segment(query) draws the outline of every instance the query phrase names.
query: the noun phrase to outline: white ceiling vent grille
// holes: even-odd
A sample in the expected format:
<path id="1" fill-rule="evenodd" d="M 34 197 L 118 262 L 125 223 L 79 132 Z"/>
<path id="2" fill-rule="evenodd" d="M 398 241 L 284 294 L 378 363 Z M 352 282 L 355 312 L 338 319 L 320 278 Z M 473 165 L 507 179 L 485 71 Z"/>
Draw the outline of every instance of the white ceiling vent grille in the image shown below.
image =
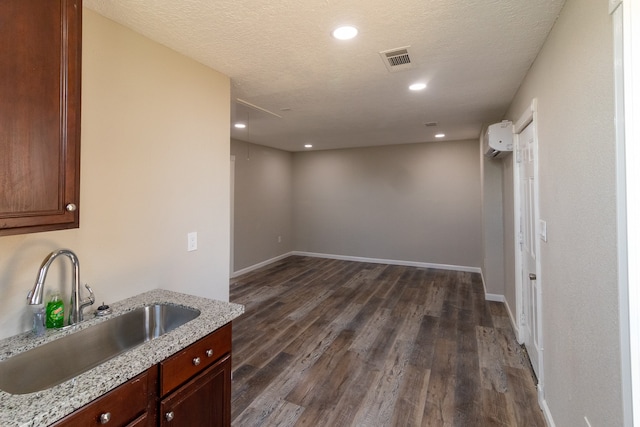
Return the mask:
<path id="1" fill-rule="evenodd" d="M 384 62 L 386 67 L 389 72 L 395 72 L 402 71 L 414 68 L 414 65 L 411 59 L 410 54 L 410 45 L 405 47 L 397 48 L 380 52 L 380 55 Z"/>

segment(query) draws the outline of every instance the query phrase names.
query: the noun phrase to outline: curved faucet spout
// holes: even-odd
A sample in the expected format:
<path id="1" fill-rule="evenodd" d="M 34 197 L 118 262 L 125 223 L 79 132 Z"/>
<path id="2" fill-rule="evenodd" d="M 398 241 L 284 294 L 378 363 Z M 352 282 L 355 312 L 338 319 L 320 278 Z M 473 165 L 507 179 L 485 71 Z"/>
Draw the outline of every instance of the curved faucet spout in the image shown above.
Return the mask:
<path id="1" fill-rule="evenodd" d="M 50 253 L 46 258 L 41 265 L 38 276 L 33 288 L 27 296 L 28 304 L 33 305 L 42 304 L 43 297 L 44 285 L 49 268 L 55 259 L 62 255 L 68 257 L 72 264 L 74 271 L 72 282 L 71 284 L 72 288 L 71 306 L 69 320 L 69 324 L 73 324 L 83 320 L 83 307 L 93 304 L 94 300 L 92 290 L 87 286 L 91 296 L 86 300 L 80 299 L 80 270 L 78 258 L 71 250 L 65 249 L 60 249 Z"/>

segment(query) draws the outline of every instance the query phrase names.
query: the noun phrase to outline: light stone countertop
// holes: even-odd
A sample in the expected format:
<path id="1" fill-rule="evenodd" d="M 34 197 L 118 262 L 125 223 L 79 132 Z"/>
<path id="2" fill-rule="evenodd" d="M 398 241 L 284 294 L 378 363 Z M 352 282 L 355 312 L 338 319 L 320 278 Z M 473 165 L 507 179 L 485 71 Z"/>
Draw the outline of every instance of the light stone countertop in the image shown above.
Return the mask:
<path id="1" fill-rule="evenodd" d="M 93 316 L 94 307 L 85 310 L 85 320 L 78 325 L 64 330 L 48 330 L 44 336 L 36 337 L 30 332 L 17 335 L 0 341 L 0 360 L 86 328 L 118 315 L 146 305 L 161 303 L 169 303 L 198 309 L 201 313 L 197 318 L 155 339 L 146 342 L 72 379 L 44 391 L 20 395 L 13 395 L 0 390 L 0 427 L 32 427 L 47 426 L 132 378 L 243 314 L 245 306 L 164 290 L 154 290 L 111 304 L 112 314 L 99 318 Z"/>

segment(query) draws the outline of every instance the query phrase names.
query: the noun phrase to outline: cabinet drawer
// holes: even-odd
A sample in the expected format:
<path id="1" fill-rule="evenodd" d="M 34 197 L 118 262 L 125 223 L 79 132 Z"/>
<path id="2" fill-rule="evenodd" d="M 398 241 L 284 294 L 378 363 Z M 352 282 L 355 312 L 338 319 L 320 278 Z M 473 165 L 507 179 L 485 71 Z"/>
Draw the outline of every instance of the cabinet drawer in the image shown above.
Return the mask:
<path id="1" fill-rule="evenodd" d="M 103 415 L 105 422 L 108 418 L 108 426 L 124 426 L 133 421 L 147 410 L 147 404 L 149 396 L 149 373 L 148 371 L 123 384 L 71 414 L 54 424 L 55 427 L 70 426 L 101 426 L 106 424 L 102 419 Z"/>
<path id="2" fill-rule="evenodd" d="M 160 363 L 160 392 L 162 397 L 179 386 L 190 378 L 202 371 L 224 355 L 231 352 L 231 323 L 229 323 Z"/>

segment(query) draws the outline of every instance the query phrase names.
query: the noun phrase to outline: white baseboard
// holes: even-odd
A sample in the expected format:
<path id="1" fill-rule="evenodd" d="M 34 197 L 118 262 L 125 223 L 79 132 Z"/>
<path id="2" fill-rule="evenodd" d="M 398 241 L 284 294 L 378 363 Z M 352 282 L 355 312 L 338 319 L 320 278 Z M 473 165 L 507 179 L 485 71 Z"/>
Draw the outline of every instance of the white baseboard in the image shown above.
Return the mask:
<path id="1" fill-rule="evenodd" d="M 504 295 L 498 294 L 492 294 L 487 292 L 486 281 L 485 283 L 484 275 L 481 269 L 480 268 L 480 273 L 483 286 L 483 288 L 485 296 L 485 300 L 487 301 L 506 302 L 506 299 Z"/>
<path id="2" fill-rule="evenodd" d="M 488 301 L 492 301 L 506 303 L 506 299 L 504 295 L 496 294 L 485 293 L 485 299 Z"/>
<path id="3" fill-rule="evenodd" d="M 230 276 L 230 278 L 234 278 L 247 273 L 258 269 L 278 261 L 290 256 L 293 255 L 293 252 L 289 252 L 278 256 L 261 262 L 234 272 Z"/>
<path id="4" fill-rule="evenodd" d="M 419 267 L 476 273 L 480 273 L 486 300 L 489 301 L 506 302 L 504 295 L 487 293 L 483 274 L 481 268 L 477 267 L 462 266 L 458 265 L 442 264 L 408 261 L 359 257 L 327 254 L 297 251 L 291 252 L 294 255 L 325 258 L 352 261 L 384 264 Z"/>
<path id="5" fill-rule="evenodd" d="M 327 254 L 298 251 L 294 251 L 290 254 L 294 255 L 325 258 L 361 262 L 395 265 L 418 267 L 438 269 L 458 271 L 478 273 L 482 274 L 480 267 L 474 267 L 454 265 L 444 264 L 438 264 L 421 262 L 386 259 L 371 258 L 350 256 Z"/>
<path id="6" fill-rule="evenodd" d="M 447 270 L 477 273 L 481 275 L 486 300 L 491 301 L 506 302 L 504 295 L 494 294 L 490 294 L 486 292 L 486 288 L 481 268 L 475 267 L 445 264 L 430 263 L 398 260 L 361 257 L 339 255 L 298 251 L 292 251 L 234 272 L 231 275 L 231 279 L 236 277 L 263 267 L 292 255 L 342 260 L 360 262 L 407 266 Z M 508 310 L 513 324 L 513 317 L 507 305 Z"/>
<path id="7" fill-rule="evenodd" d="M 484 277 L 484 275 L 482 271 L 482 269 L 480 269 L 480 274 L 483 287 L 483 289 L 485 296 L 485 300 L 488 300 L 487 296 L 488 296 L 486 284 Z"/>
<path id="8" fill-rule="evenodd" d="M 548 427 L 556 427 L 546 400 L 544 396 L 544 392 L 543 385 L 538 384 L 537 389 L 538 404 L 542 411 L 546 421 Z M 513 329 L 516 337 L 520 336 L 519 335 L 518 330 L 518 325 L 516 321 L 510 306 L 503 296 L 503 301 L 506 307 L 511 323 Z"/>
<path id="9" fill-rule="evenodd" d="M 546 399 L 544 399 L 543 391 L 540 389 L 538 389 L 538 394 L 539 404 L 542 410 L 548 427 L 556 427 L 556 425 L 552 417 L 551 412 L 547 404 Z"/>
<path id="10" fill-rule="evenodd" d="M 504 301 L 514 332 L 517 338 L 519 335 L 519 331 L 517 321 L 516 323 L 515 318 L 511 309 L 505 297 Z"/>

